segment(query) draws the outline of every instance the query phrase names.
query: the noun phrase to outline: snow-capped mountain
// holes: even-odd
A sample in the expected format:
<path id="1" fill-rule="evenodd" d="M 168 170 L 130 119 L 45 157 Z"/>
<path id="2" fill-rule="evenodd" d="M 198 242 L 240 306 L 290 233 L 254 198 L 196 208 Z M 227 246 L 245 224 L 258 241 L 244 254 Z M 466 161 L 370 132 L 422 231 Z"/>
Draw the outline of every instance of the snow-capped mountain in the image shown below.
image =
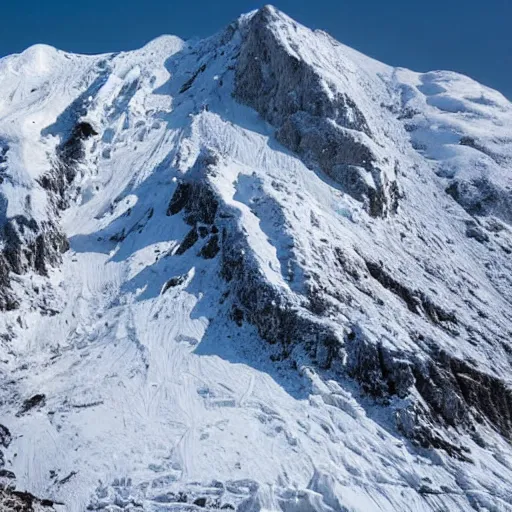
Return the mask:
<path id="1" fill-rule="evenodd" d="M 136 51 L 95 56 L 72 55 L 41 44 L 0 60 L 0 354 L 0 506 L 1 510 L 150 511 L 236 510 L 240 512 L 437 511 L 512 510 L 512 105 L 499 93 L 458 74 L 449 72 L 418 73 L 381 64 L 335 41 L 323 31 L 311 31 L 269 6 L 243 16 L 214 37 L 190 43 L 167 35 Z"/>

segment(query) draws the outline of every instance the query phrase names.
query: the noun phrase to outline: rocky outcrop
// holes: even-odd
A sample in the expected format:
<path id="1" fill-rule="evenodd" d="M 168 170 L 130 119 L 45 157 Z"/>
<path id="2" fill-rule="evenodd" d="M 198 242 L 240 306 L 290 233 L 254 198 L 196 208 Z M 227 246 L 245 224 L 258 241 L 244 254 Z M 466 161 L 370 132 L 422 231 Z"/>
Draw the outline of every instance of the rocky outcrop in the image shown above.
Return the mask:
<path id="1" fill-rule="evenodd" d="M 42 275 L 47 275 L 49 267 L 57 265 L 61 262 L 61 256 L 69 247 L 68 241 L 64 234 L 59 230 L 54 222 L 50 221 L 38 223 L 34 220 L 20 215 L 6 221 L 0 230 L 3 248 L 0 254 L 0 310 L 7 310 L 16 309 L 18 302 L 11 289 L 10 278 L 10 273 L 21 274 L 33 270 Z"/>
<path id="2" fill-rule="evenodd" d="M 366 265 L 370 275 L 384 287 L 403 300 L 410 311 L 418 315 L 423 314 L 434 324 L 447 329 L 447 324 L 455 325 L 458 323 L 455 313 L 451 311 L 447 311 L 433 302 L 433 300 L 422 291 L 411 289 L 394 278 L 382 266 L 371 261 L 366 261 Z"/>
<path id="3" fill-rule="evenodd" d="M 220 275 L 229 285 L 232 318 L 239 324 L 245 321 L 255 326 L 262 338 L 272 344 L 280 344 L 282 357 L 286 357 L 298 346 L 302 347 L 321 368 L 329 367 L 341 348 L 341 340 L 335 328 L 326 321 L 316 318 L 308 309 L 308 300 L 301 302 L 287 295 L 284 291 L 268 282 L 261 269 L 238 220 L 239 212 L 225 204 L 209 181 L 207 176 L 215 174 L 216 157 L 208 152 L 199 157 L 187 181 L 178 184 L 168 207 L 168 215 L 174 215 L 183 211 L 184 220 L 193 227 L 179 247 L 177 254 L 182 254 L 198 241 L 200 228 L 205 229 L 209 237 L 197 254 L 208 260 L 220 253 Z"/>
<path id="4" fill-rule="evenodd" d="M 218 229 L 215 222 L 219 204 L 216 194 L 213 189 L 208 183 L 208 174 L 213 173 L 217 158 L 214 154 L 205 151 L 198 159 L 187 180 L 178 184 L 167 209 L 167 215 L 172 216 L 184 210 L 184 221 L 192 227 L 176 250 L 176 255 L 181 255 L 193 247 L 199 239 L 207 238 L 198 254 L 207 259 L 214 258 L 218 251 L 214 249 L 218 244 Z"/>
<path id="5" fill-rule="evenodd" d="M 273 125 L 280 126 L 293 114 L 304 112 L 314 118 L 323 118 L 333 121 L 340 126 L 364 133 L 371 137 L 371 132 L 366 119 L 353 100 L 343 93 L 330 89 L 313 67 L 287 49 L 273 27 L 277 13 L 273 7 L 265 6 L 253 16 L 245 30 L 244 39 L 235 72 L 235 96 L 252 107 Z"/>
<path id="6" fill-rule="evenodd" d="M 372 132 L 364 115 L 353 100 L 345 93 L 328 84 L 310 64 L 299 58 L 288 49 L 272 27 L 275 13 L 272 7 L 264 7 L 253 16 L 246 29 L 241 51 L 236 64 L 234 95 L 236 99 L 250 106 L 277 129 L 276 136 L 279 142 L 296 153 L 312 168 L 319 168 L 343 187 L 346 192 L 364 204 L 371 216 L 382 217 L 397 210 L 399 195 L 396 180 L 388 178 L 382 163 L 373 150 Z"/>
<path id="7" fill-rule="evenodd" d="M 54 507 L 55 503 L 51 500 L 45 499 L 39 499 L 30 493 L 13 490 L 9 488 L 0 489 L 0 509 L 4 512 L 39 512 L 46 511 L 50 512 L 55 509 Z"/>
<path id="8" fill-rule="evenodd" d="M 361 327 L 354 325 L 345 339 L 346 367 L 349 375 L 357 381 L 365 392 L 388 404 L 392 397 L 413 399 L 398 407 L 395 418 L 400 431 L 424 448 L 440 448 L 455 456 L 465 458 L 466 451 L 448 438 L 440 427 L 461 428 L 469 432 L 474 432 L 476 424 L 485 422 L 507 438 L 512 439 L 512 390 L 504 381 L 492 376 L 438 348 L 432 340 L 429 344 L 431 348 L 429 355 L 420 355 L 398 350 L 376 340 Z M 422 398 L 419 402 L 414 395 Z"/>
<path id="9" fill-rule="evenodd" d="M 493 215 L 512 225 L 512 196 L 511 192 L 493 181 L 485 177 L 481 177 L 473 180 L 466 180 L 457 178 L 452 181 L 450 185 L 446 188 L 446 192 L 466 210 L 470 215 L 481 216 Z"/>
<path id="10" fill-rule="evenodd" d="M 5 464 L 5 460 L 4 455 L 2 448 L 8 448 L 12 440 L 12 435 L 8 428 L 0 424 L 0 470 L 2 470 Z M 9 475 L 4 475 L 7 476 Z"/>
<path id="11" fill-rule="evenodd" d="M 307 310 L 306 302 L 300 303 L 291 299 L 283 291 L 269 283 L 263 275 L 243 233 L 232 230 L 226 225 L 222 231 L 222 242 L 221 275 L 229 284 L 236 315 L 255 326 L 262 338 L 273 344 L 277 343 L 281 344 L 283 357 L 288 356 L 299 345 L 321 368 L 329 368 L 343 346 L 335 327 L 316 317 Z"/>
<path id="12" fill-rule="evenodd" d="M 59 265 L 62 259 L 62 254 L 69 249 L 69 243 L 66 237 L 59 228 L 57 219 L 60 210 L 68 207 L 68 191 L 76 175 L 77 166 L 83 159 L 85 155 L 84 141 L 97 134 L 93 127 L 88 122 L 77 122 L 70 135 L 57 149 L 57 159 L 52 170 L 40 177 L 38 181 L 40 186 L 47 191 L 49 202 L 54 207 L 54 211 L 49 211 L 47 220 L 37 221 L 29 216 L 19 215 L 5 220 L 0 229 L 0 236 L 3 246 L 0 252 L 0 310 L 9 310 L 17 308 L 18 302 L 11 289 L 9 273 L 20 275 L 32 270 L 41 275 L 47 275 L 49 268 Z M 30 203 L 30 196 L 27 196 L 27 202 Z"/>
<path id="13" fill-rule="evenodd" d="M 0 251 L 0 311 L 7 311 L 15 309 L 18 307 L 18 301 L 13 295 L 9 273 L 10 271 L 9 265 L 4 255 Z"/>
<path id="14" fill-rule="evenodd" d="M 65 209 L 68 205 L 67 191 L 75 178 L 77 170 L 77 165 L 84 159 L 85 153 L 85 147 L 84 142 L 88 139 L 98 134 L 91 124 L 85 121 L 79 121 L 72 130 L 68 138 L 58 146 L 56 151 L 57 159 L 52 170 L 44 174 L 39 180 L 39 184 L 46 190 L 51 193 L 56 202 L 59 209 Z"/>
<path id="15" fill-rule="evenodd" d="M 7 169 L 7 154 L 9 150 L 9 146 L 7 142 L 7 141 L 0 137 L 0 184 L 3 183 Z"/>
<path id="16" fill-rule="evenodd" d="M 444 351 L 440 350 L 437 354 L 432 354 L 432 358 L 422 365 L 417 365 L 414 371 L 416 382 L 416 387 L 420 394 L 431 407 L 432 411 L 443 418 L 449 426 L 464 426 L 472 428 L 472 421 L 482 422 L 486 420 L 502 435 L 512 440 L 512 389 L 504 382 L 496 377 L 490 375 Z"/>
<path id="17" fill-rule="evenodd" d="M 43 407 L 46 402 L 46 398 L 44 394 L 37 394 L 29 398 L 24 401 L 17 415 L 17 416 L 21 416 L 25 414 L 32 409 L 38 407 Z"/>
<path id="18" fill-rule="evenodd" d="M 388 181 L 383 172 L 378 166 L 377 159 L 371 148 L 371 144 L 366 135 L 354 130 L 347 129 L 335 123 L 326 122 L 326 118 L 316 117 L 304 112 L 298 112 L 287 118 L 276 132 L 276 137 L 282 144 L 301 156 L 310 167 L 318 166 L 328 175 L 343 187 L 345 191 L 357 200 L 365 204 L 367 210 L 373 217 L 379 217 L 396 212 L 398 206 L 399 192 L 395 181 Z"/>
<path id="19" fill-rule="evenodd" d="M 294 358 L 298 354 L 306 354 L 319 370 L 334 367 L 341 380 L 348 376 L 356 381 L 364 392 L 388 406 L 395 397 L 403 401 L 394 410 L 396 425 L 400 432 L 420 447 L 442 449 L 456 458 L 468 460 L 467 450 L 447 434 L 449 428 L 460 428 L 472 433 L 477 422 L 485 422 L 506 437 L 510 437 L 512 422 L 512 392 L 503 382 L 440 350 L 432 340 L 423 342 L 426 351 L 415 354 L 405 350 L 400 350 L 356 324 L 349 327 L 338 325 L 319 316 L 309 298 L 289 293 L 266 278 L 239 222 L 239 212 L 224 202 L 208 178 L 216 174 L 217 158 L 207 152 L 199 158 L 188 179 L 178 184 L 168 207 L 169 216 L 181 213 L 191 228 L 176 254 L 182 254 L 207 237 L 196 253 L 204 258 L 212 246 L 217 246 L 214 255 L 220 254 L 219 272 L 228 285 L 229 309 L 232 320 L 240 326 L 245 322 L 252 324 L 263 339 L 279 347 L 279 358 Z M 455 313 L 440 306 L 427 294 L 398 280 L 382 264 L 364 260 L 368 275 L 401 300 L 409 311 L 449 334 L 460 323 Z M 363 268 L 356 273 L 345 264 L 341 267 L 349 280 L 361 281 Z"/>
<path id="20" fill-rule="evenodd" d="M 32 269 L 42 275 L 47 275 L 48 266 L 53 266 L 61 263 L 61 254 L 67 250 L 69 246 L 67 239 L 51 221 L 39 224 L 33 219 L 28 219 L 23 216 L 18 216 L 11 219 L 3 226 L 2 235 L 4 246 L 3 254 L 10 270 L 17 274 L 22 274 Z"/>

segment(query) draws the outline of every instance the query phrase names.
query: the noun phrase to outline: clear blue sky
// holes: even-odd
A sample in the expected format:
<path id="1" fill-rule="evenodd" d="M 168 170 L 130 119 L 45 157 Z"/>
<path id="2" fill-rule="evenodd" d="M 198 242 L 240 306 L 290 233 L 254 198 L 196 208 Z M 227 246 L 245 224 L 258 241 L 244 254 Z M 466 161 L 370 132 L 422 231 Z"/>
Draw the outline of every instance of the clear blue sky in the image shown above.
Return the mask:
<path id="1" fill-rule="evenodd" d="M 512 99 L 512 0 L 430 0 L 422 2 L 411 0 L 275 0 L 273 4 L 300 22 L 313 28 L 325 29 L 340 41 L 389 64 L 425 71 L 436 69 L 449 69 L 459 71 L 497 89 Z M 93 53 L 133 49 L 161 34 L 174 34 L 184 38 L 211 35 L 242 13 L 260 7 L 263 3 L 241 0 L 208 1 L 200 0 L 3 0 L 1 9 L 0 56 L 20 51 L 35 43 L 46 43 L 72 52 Z"/>

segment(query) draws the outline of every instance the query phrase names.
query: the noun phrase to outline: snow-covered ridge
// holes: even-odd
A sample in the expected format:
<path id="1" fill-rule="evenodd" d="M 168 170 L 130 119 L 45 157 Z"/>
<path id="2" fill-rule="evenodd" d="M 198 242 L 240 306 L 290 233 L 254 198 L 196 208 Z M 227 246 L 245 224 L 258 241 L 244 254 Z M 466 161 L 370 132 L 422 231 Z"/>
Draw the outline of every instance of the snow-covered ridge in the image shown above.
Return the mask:
<path id="1" fill-rule="evenodd" d="M 237 510 L 241 511 L 444 510 L 512 510 L 510 428 L 512 422 L 511 361 L 512 312 L 511 227 L 512 105 L 500 94 L 449 71 L 419 74 L 386 66 L 340 44 L 325 33 L 304 28 L 271 6 L 243 16 L 212 38 L 188 43 L 167 35 L 136 51 L 96 56 L 71 55 L 42 45 L 0 60 L 0 314 L 1 353 L 0 500 L 33 500 L 30 506 L 66 510 Z M 31 494 L 14 496 L 12 487 Z"/>

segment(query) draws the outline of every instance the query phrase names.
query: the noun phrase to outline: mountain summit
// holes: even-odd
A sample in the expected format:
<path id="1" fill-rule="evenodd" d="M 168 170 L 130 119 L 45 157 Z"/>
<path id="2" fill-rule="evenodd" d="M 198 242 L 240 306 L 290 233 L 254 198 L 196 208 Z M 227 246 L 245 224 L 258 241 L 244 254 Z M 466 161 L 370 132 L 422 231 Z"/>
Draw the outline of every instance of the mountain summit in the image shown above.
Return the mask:
<path id="1" fill-rule="evenodd" d="M 325 32 L 306 29 L 270 5 L 243 16 L 214 37 L 191 43 L 166 35 L 136 51 L 94 56 L 72 55 L 41 44 L 0 60 L 0 506 L 1 510 L 152 511 L 235 510 L 241 512 L 439 511 L 512 510 L 512 106 L 501 94 L 453 72 L 420 73 L 386 66 L 335 41 Z"/>

